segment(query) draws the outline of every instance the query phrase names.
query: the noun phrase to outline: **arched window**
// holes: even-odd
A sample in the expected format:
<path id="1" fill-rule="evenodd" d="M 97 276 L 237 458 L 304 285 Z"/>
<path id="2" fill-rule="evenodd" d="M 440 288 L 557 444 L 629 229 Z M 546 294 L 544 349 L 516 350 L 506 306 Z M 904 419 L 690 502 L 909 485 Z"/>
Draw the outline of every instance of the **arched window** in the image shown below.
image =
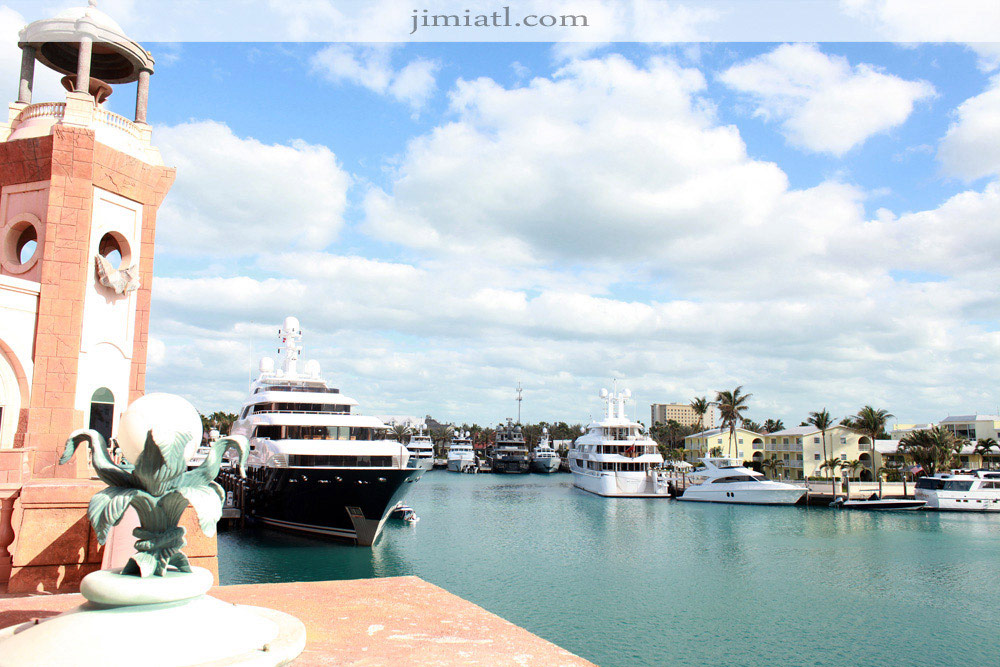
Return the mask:
<path id="1" fill-rule="evenodd" d="M 112 435 L 112 431 L 114 411 L 114 395 L 108 388 L 103 387 L 96 390 L 92 395 L 90 407 L 89 428 L 97 431 L 110 443 Z"/>

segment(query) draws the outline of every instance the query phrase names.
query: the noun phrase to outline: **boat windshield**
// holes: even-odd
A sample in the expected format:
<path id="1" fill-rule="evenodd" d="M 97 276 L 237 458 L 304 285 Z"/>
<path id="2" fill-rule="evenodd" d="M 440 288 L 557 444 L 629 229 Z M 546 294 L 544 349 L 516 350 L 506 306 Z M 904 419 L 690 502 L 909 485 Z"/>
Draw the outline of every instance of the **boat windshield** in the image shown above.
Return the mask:
<path id="1" fill-rule="evenodd" d="M 748 482 L 757 482 L 761 481 L 761 478 L 757 476 L 747 475 L 730 475 L 732 476 L 721 477 L 713 480 L 712 484 L 725 483 Z"/>
<path id="2" fill-rule="evenodd" d="M 917 480 L 916 485 L 917 489 L 934 490 L 961 491 L 970 491 L 973 481 L 949 480 L 929 477 L 925 477 Z"/>

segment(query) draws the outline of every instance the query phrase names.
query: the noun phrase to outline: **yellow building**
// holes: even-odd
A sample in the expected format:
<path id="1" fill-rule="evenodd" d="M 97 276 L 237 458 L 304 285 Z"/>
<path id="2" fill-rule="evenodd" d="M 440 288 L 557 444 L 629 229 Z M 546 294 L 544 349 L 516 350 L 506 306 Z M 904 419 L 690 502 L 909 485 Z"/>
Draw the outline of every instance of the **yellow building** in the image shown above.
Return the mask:
<path id="1" fill-rule="evenodd" d="M 753 462 L 762 460 L 765 446 L 764 436 L 758 433 L 741 428 L 735 429 L 735 439 L 727 428 L 714 428 L 690 435 L 685 438 L 684 452 L 685 460 L 696 463 L 699 458 L 706 456 L 715 447 L 721 448 L 721 455 L 725 457 L 737 458 L 743 461 Z"/>
<path id="2" fill-rule="evenodd" d="M 873 450 L 871 438 L 856 430 L 840 425 L 826 429 L 824 444 L 822 431 L 810 425 L 791 428 L 765 435 L 765 450 L 762 458 L 777 457 L 784 467 L 779 476 L 790 479 L 799 480 L 809 477 L 829 477 L 831 472 L 823 467 L 825 446 L 825 458 L 837 458 L 844 462 L 858 460 L 862 462 L 862 466 L 856 473 L 862 481 L 871 480 L 871 462 L 874 455 L 876 471 L 881 465 L 881 456 Z M 835 472 L 838 477 L 842 474 L 839 469 Z"/>
<path id="3" fill-rule="evenodd" d="M 667 404 L 651 404 L 651 424 L 661 423 L 665 424 L 669 421 L 673 420 L 685 426 L 696 426 L 700 423 L 698 416 L 693 409 L 690 404 L 678 403 L 671 403 Z M 711 405 L 701 419 L 701 426 L 710 429 L 715 427 L 715 407 Z"/>

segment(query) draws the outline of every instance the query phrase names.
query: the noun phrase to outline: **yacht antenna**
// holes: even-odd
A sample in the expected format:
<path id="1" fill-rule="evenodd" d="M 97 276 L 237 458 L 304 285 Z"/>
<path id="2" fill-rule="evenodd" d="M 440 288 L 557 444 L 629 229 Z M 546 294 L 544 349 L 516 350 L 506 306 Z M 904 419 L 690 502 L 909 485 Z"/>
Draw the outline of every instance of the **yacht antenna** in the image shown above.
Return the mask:
<path id="1" fill-rule="evenodd" d="M 253 358 L 253 327 L 254 323 L 252 319 L 250 322 L 251 326 L 249 332 L 249 355 L 250 357 L 249 362 L 248 373 L 249 385 L 252 386 L 253 382 L 253 365 L 254 367 Z"/>
<path id="2" fill-rule="evenodd" d="M 520 381 L 518 382 L 517 391 L 518 413 L 517 423 L 520 424 L 521 422 L 521 404 L 523 399 L 522 395 L 523 391 Z"/>

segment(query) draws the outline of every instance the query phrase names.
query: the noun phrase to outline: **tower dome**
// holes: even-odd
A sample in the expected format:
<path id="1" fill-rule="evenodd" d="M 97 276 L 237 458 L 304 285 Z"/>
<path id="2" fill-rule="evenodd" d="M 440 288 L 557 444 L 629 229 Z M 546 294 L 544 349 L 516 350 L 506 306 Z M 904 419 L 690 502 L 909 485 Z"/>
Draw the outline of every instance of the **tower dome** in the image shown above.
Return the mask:
<path id="1" fill-rule="evenodd" d="M 46 67 L 66 75 L 77 76 L 81 59 L 81 49 L 90 48 L 89 61 L 89 75 L 109 84 L 121 84 L 139 80 L 141 71 L 153 72 L 154 59 L 143 47 L 127 36 L 119 25 L 111 17 L 97 9 L 95 0 L 91 0 L 90 6 L 71 8 L 59 13 L 53 18 L 37 20 L 24 27 L 19 34 L 19 46 L 23 49 L 28 46 L 34 50 L 34 57 Z"/>

